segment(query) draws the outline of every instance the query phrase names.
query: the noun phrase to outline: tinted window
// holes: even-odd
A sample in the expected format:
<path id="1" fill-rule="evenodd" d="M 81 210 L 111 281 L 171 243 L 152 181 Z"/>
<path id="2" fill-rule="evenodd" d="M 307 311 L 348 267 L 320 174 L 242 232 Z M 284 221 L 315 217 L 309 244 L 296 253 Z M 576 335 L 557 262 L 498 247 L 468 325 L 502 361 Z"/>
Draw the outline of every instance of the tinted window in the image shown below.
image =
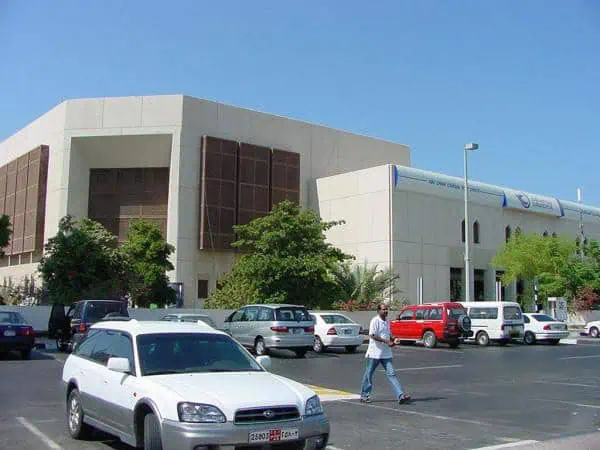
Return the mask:
<path id="1" fill-rule="evenodd" d="M 470 318 L 475 319 L 498 319 L 498 308 L 494 307 L 486 308 L 481 307 L 471 308 L 469 314 Z"/>
<path id="2" fill-rule="evenodd" d="M 401 313 L 399 316 L 399 320 L 412 320 L 413 318 L 413 310 L 406 310 L 402 312 Z"/>
<path id="3" fill-rule="evenodd" d="M 276 311 L 276 321 L 293 321 L 298 322 L 303 321 L 307 321 L 311 322 L 312 320 L 309 313 L 305 308 L 289 307 L 282 308 L 278 308 Z"/>
<path id="4" fill-rule="evenodd" d="M 432 308 L 430 311 L 429 316 L 429 320 L 442 320 L 442 308 Z"/>
<path id="5" fill-rule="evenodd" d="M 97 330 L 90 330 L 85 336 L 79 343 L 76 347 L 74 353 L 76 355 L 87 358 L 91 358 L 91 355 L 94 349 L 95 341 L 98 337 L 99 331 Z"/>
<path id="6" fill-rule="evenodd" d="M 274 312 L 271 308 L 261 307 L 259 311 L 257 320 L 260 321 L 273 321 L 274 319 Z"/>
<path id="7" fill-rule="evenodd" d="M 346 317 L 342 315 L 338 314 L 328 314 L 326 315 L 321 315 L 321 317 L 325 323 L 330 324 L 350 324 L 354 323 L 353 321 Z"/>
<path id="8" fill-rule="evenodd" d="M 22 324 L 26 323 L 24 319 L 19 313 L 13 312 L 0 312 L 0 324 Z"/>
<path id="9" fill-rule="evenodd" d="M 524 322 L 525 323 L 530 323 L 530 321 L 529 317 L 525 316 L 523 316 Z"/>
<path id="10" fill-rule="evenodd" d="M 518 320 L 522 318 L 522 314 L 521 309 L 517 306 L 504 306 L 504 319 L 507 320 Z"/>
<path id="11" fill-rule="evenodd" d="M 458 319 L 461 315 L 465 315 L 466 314 L 466 310 L 462 308 L 448 308 L 447 311 L 448 317 L 454 319 Z"/>
<path id="12" fill-rule="evenodd" d="M 428 311 L 423 309 L 419 309 L 417 310 L 416 311 L 416 320 L 424 320 L 425 318 L 425 313 Z"/>
<path id="13" fill-rule="evenodd" d="M 553 322 L 556 320 L 555 319 L 547 315 L 543 314 L 535 314 L 531 316 L 536 320 L 540 322 Z M 524 316 L 524 319 L 529 318 L 526 316 Z"/>
<path id="14" fill-rule="evenodd" d="M 79 303 L 76 303 L 73 310 L 72 311 L 72 318 L 75 319 L 81 319 L 82 315 L 83 307 L 83 303 L 81 302 L 77 302 Z"/>
<path id="15" fill-rule="evenodd" d="M 110 357 L 121 358 L 125 358 L 129 360 L 130 366 L 133 371 L 135 365 L 134 361 L 133 346 L 131 339 L 128 335 L 120 332 L 113 332 L 108 332 L 109 336 L 110 346 L 108 352 Z"/>
<path id="16" fill-rule="evenodd" d="M 242 321 L 255 321 L 257 320 L 259 308 L 257 307 L 247 307 L 245 311 L 244 317 L 243 317 Z"/>
<path id="17" fill-rule="evenodd" d="M 105 365 L 111 355 L 111 346 L 113 341 L 108 331 L 103 330 L 98 333 L 97 337 L 94 341 L 94 345 L 90 357 L 91 360 L 100 364 Z"/>
<path id="18" fill-rule="evenodd" d="M 137 338 L 137 345 L 142 376 L 172 373 L 242 372 L 253 371 L 263 371 L 255 360 L 232 339 L 228 336 L 218 334 L 202 333 L 160 333 L 140 335 Z"/>
<path id="19" fill-rule="evenodd" d="M 236 322 L 240 321 L 244 313 L 244 309 L 241 309 L 233 314 L 231 318 L 231 322 Z"/>
<path id="20" fill-rule="evenodd" d="M 104 318 L 107 314 L 112 313 L 124 313 L 124 305 L 120 302 L 88 302 L 86 307 L 85 316 L 85 321 L 93 323 L 98 321 Z"/>

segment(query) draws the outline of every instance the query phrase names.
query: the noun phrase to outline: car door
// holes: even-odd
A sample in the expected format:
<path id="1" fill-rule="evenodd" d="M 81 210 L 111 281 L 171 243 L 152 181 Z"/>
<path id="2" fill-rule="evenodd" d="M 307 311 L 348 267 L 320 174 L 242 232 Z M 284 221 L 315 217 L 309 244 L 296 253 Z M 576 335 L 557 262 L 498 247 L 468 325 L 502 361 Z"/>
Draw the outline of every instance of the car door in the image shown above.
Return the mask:
<path id="1" fill-rule="evenodd" d="M 241 341 L 239 340 L 241 332 L 241 320 L 244 314 L 245 308 L 242 308 L 233 314 L 229 323 L 228 331 L 233 338 L 237 340 L 241 343 Z"/>
<path id="2" fill-rule="evenodd" d="M 108 425 L 114 428 L 120 432 L 130 437 L 134 437 L 133 410 L 134 406 L 137 399 L 134 395 L 137 381 L 133 344 L 133 339 L 127 332 L 108 330 L 108 357 L 123 358 L 128 359 L 132 370 L 130 374 L 126 374 L 109 370 L 104 365 L 101 388 L 105 404 L 105 410 L 108 415 L 104 421 Z"/>
<path id="3" fill-rule="evenodd" d="M 400 313 L 394 327 L 394 336 L 403 339 L 414 339 L 414 330 L 413 332 L 414 324 L 414 309 L 406 309 Z"/>
<path id="4" fill-rule="evenodd" d="M 259 330 L 257 328 L 260 324 L 257 320 L 259 309 L 259 307 L 254 306 L 250 306 L 245 308 L 244 314 L 240 323 L 240 341 L 243 345 L 248 346 L 253 346 L 255 339 L 258 335 Z"/>

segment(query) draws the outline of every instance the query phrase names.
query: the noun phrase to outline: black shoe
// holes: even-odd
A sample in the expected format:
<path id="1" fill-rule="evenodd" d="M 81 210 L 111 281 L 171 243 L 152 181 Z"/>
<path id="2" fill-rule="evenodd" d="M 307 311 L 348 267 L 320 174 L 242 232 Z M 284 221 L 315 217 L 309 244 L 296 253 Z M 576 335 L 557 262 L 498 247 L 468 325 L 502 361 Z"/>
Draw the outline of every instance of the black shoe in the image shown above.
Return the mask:
<path id="1" fill-rule="evenodd" d="M 365 396 L 367 397 L 361 397 L 360 400 L 361 403 L 367 403 L 367 404 L 372 402 L 372 400 L 370 396 Z"/>
<path id="2" fill-rule="evenodd" d="M 411 398 L 410 395 L 403 394 L 398 400 L 399 405 L 401 405 L 410 402 Z"/>

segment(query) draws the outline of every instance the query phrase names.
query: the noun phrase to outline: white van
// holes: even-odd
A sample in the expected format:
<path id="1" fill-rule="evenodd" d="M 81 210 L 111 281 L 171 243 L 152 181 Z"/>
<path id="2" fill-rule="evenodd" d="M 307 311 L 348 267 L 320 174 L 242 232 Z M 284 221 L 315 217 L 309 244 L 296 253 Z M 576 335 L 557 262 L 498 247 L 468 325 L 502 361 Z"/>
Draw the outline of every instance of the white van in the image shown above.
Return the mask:
<path id="1" fill-rule="evenodd" d="M 514 339 L 522 339 L 524 335 L 524 323 L 523 314 L 520 305 L 515 302 L 479 301 L 481 302 L 460 302 L 466 308 L 471 321 L 472 337 L 467 340 L 474 340 L 478 345 L 487 346 L 491 341 L 504 345 Z"/>

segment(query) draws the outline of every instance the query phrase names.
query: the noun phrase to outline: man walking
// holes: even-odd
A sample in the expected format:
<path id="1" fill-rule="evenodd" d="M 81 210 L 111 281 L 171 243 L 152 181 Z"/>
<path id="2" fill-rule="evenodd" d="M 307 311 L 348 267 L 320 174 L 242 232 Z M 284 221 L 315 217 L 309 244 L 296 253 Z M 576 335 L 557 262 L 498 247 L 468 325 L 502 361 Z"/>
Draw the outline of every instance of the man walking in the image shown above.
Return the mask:
<path id="1" fill-rule="evenodd" d="M 410 400 L 410 396 L 404 393 L 403 389 L 398 379 L 392 363 L 392 353 L 391 348 L 396 344 L 391 336 L 390 324 L 387 319 L 388 313 L 388 306 L 384 304 L 380 304 L 377 309 L 378 315 L 371 320 L 369 330 L 369 343 L 366 355 L 366 369 L 362 381 L 360 401 L 364 403 L 371 403 L 371 393 L 373 386 L 373 374 L 380 363 L 383 366 L 392 390 L 399 404 L 403 404 Z"/>

